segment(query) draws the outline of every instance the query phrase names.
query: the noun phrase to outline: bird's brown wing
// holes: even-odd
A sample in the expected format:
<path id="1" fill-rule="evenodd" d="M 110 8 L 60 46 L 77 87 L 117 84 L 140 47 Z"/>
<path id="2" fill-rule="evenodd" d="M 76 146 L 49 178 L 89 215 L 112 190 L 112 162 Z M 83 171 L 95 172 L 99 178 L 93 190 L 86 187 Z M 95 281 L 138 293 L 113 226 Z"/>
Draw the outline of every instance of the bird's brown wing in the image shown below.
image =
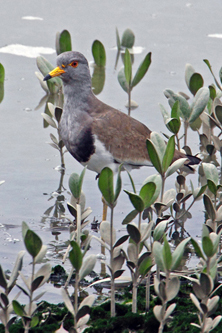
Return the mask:
<path id="1" fill-rule="evenodd" d="M 150 137 L 150 130 L 144 125 L 138 121 L 115 109 L 111 108 L 107 106 L 107 108 L 101 113 L 97 113 L 93 115 L 92 131 L 100 141 L 104 144 L 106 148 L 113 156 L 115 160 L 121 163 L 124 162 L 131 164 L 140 165 L 149 164 L 149 159 L 146 147 L 146 139 Z"/>

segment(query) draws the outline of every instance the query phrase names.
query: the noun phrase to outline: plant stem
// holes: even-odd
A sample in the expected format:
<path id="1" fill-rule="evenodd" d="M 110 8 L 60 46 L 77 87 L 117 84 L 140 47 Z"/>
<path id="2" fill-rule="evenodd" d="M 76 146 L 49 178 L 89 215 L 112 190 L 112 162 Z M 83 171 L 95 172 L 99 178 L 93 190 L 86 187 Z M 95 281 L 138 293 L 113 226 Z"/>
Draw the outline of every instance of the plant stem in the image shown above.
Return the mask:
<path id="1" fill-rule="evenodd" d="M 188 123 L 185 119 L 184 124 L 184 146 L 188 145 L 187 144 L 187 135 L 188 127 Z"/>
<path id="2" fill-rule="evenodd" d="M 107 218 L 107 205 L 103 197 L 102 196 L 103 210 L 102 221 L 105 221 Z M 101 271 L 100 275 L 104 277 L 106 274 L 106 267 L 105 263 L 101 263 Z M 101 244 L 101 254 L 105 255 L 105 246 Z M 103 240 L 102 237 L 101 239 Z"/>
<path id="3" fill-rule="evenodd" d="M 137 295 L 138 283 L 139 271 L 138 262 L 140 247 L 140 243 L 139 241 L 136 245 L 136 255 L 137 261 L 134 274 L 133 275 L 133 279 L 132 302 L 132 311 L 133 313 L 137 313 Z M 139 213 L 138 228 L 138 229 L 140 233 L 141 225 L 142 213 L 141 212 Z"/>
<path id="4" fill-rule="evenodd" d="M 180 152 L 180 142 L 178 136 L 178 134 L 176 134 L 177 146 L 177 148 Z"/>
<path id="5" fill-rule="evenodd" d="M 163 202 L 164 189 L 165 185 L 165 175 L 161 175 L 162 179 L 161 195 L 161 202 Z"/>
<path id="6" fill-rule="evenodd" d="M 111 317 L 115 317 L 115 290 L 114 277 L 114 273 L 113 268 L 114 270 L 113 259 L 113 223 L 113 213 L 114 209 L 115 208 L 111 207 L 111 211 L 110 226 L 110 265 L 112 273 L 111 274 Z"/>
<path id="7" fill-rule="evenodd" d="M 129 87 L 128 94 L 128 114 L 130 117 L 131 109 L 131 90 Z"/>
<path id="8" fill-rule="evenodd" d="M 79 272 L 76 272 L 75 279 L 75 284 L 74 299 L 74 308 L 75 312 L 74 321 L 74 327 L 76 327 L 76 316 L 78 309 L 78 295 L 79 279 Z"/>
<path id="9" fill-rule="evenodd" d="M 149 272 L 147 277 L 146 280 L 146 310 L 147 314 L 149 312 L 150 304 L 150 281 L 151 273 Z"/>

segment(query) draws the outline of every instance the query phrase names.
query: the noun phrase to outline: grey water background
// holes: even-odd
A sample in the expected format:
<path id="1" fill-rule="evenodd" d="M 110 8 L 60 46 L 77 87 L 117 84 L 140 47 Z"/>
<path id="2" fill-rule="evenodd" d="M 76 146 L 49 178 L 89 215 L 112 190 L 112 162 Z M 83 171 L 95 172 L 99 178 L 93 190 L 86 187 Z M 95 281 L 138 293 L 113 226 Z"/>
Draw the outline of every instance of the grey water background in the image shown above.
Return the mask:
<path id="1" fill-rule="evenodd" d="M 144 48 L 142 53 L 135 55 L 134 70 L 138 66 L 148 52 L 152 51 L 152 63 L 146 76 L 132 92 L 132 98 L 140 105 L 131 115 L 144 123 L 151 129 L 160 132 L 166 132 L 158 104 L 162 104 L 169 110 L 167 101 L 163 94 L 163 89 L 170 88 L 176 92 L 181 91 L 189 93 L 184 80 L 184 71 L 186 63 L 191 63 L 194 68 L 203 75 L 206 86 L 214 82 L 203 60 L 208 58 L 217 76 L 222 63 L 221 51 L 222 47 L 222 39 L 208 36 L 212 34 L 222 34 L 221 17 L 222 2 L 217 0 L 210 1 L 196 0 L 187 1 L 181 0 L 145 0 L 111 1 L 91 0 L 75 1 L 41 0 L 35 1 L 21 0 L 17 2 L 10 0 L 6 1 L 0 0 L 1 8 L 0 61 L 5 68 L 5 92 L 4 99 L 0 106 L 0 180 L 6 180 L 0 188 L 0 263 L 4 269 L 12 270 L 17 253 L 24 248 L 21 232 L 21 224 L 24 220 L 32 230 L 37 232 L 48 247 L 47 259 L 53 265 L 60 264 L 65 242 L 69 237 L 68 229 L 60 224 L 61 233 L 56 237 L 52 234 L 53 220 L 44 216 L 44 212 L 53 205 L 56 199 L 54 193 L 58 187 L 60 175 L 56 168 L 60 163 L 59 153 L 46 143 L 50 141 L 49 134 L 57 132 L 52 128 L 43 129 L 43 120 L 41 114 L 45 108 L 36 109 L 44 94 L 34 73 L 37 71 L 36 59 L 30 56 L 29 52 L 23 56 L 3 52 L 2 48 L 15 44 L 29 46 L 29 51 L 34 47 L 55 48 L 55 33 L 67 29 L 72 35 L 72 49 L 81 52 L 92 62 L 91 46 L 94 40 L 98 39 L 104 44 L 107 55 L 106 78 L 104 89 L 98 97 L 104 102 L 125 112 L 126 94 L 119 85 L 114 69 L 116 54 L 116 41 L 115 30 L 117 26 L 121 36 L 126 27 L 132 29 L 136 36 L 135 45 Z M 100 221 L 102 209 L 101 196 L 95 178 L 95 173 L 87 170 L 83 186 L 86 197 L 86 205 L 93 209 L 90 219 L 94 217 Z M 115 211 L 115 226 L 118 237 L 124 233 L 124 227 L 120 224 L 132 207 L 126 195 L 122 193 Z M 193 217 L 185 225 L 192 236 L 200 235 L 203 221 L 203 208 L 200 204 L 191 211 Z M 68 178 L 72 172 L 80 173 L 83 167 L 68 154 L 65 154 L 66 172 L 63 185 L 68 191 Z M 138 190 L 147 176 L 155 173 L 154 168 L 142 168 L 131 173 Z M 47 284 L 47 300 L 57 302 L 61 300 L 59 291 Z M 188 144 L 192 147 L 193 153 L 198 152 L 198 135 L 190 130 Z M 46 54 L 41 54 L 56 66 L 56 53 Z M 123 189 L 131 189 L 128 176 L 123 173 Z M 24 273 L 29 273 L 30 256 L 26 255 L 24 262 Z M 100 245 L 93 241 L 91 250 L 95 253 L 100 253 Z M 167 188 L 172 188 L 173 177 L 167 181 Z M 192 180 L 197 187 L 197 176 L 192 176 Z M 69 202 L 69 194 L 65 191 L 65 198 Z M 41 19 L 24 19 L 29 16 Z M 120 58 L 117 70 L 122 66 Z M 71 268 L 67 261 L 65 269 Z M 67 217 L 71 217 L 66 209 Z"/>

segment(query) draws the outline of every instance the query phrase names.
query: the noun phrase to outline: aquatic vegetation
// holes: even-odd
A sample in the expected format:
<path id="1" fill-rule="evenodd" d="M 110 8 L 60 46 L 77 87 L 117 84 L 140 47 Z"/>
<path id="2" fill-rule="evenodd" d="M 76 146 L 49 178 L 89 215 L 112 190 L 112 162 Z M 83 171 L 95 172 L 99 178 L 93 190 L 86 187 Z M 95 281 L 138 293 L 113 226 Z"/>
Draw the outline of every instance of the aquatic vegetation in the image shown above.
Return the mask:
<path id="1" fill-rule="evenodd" d="M 116 175 L 108 168 L 103 169 L 98 178 L 98 186 L 104 200 L 110 211 L 110 220 L 103 219 L 100 224 L 100 236 L 92 235 L 89 228 L 91 208 L 85 208 L 85 197 L 81 187 L 84 181 L 85 167 L 80 175 L 73 173 L 69 179 L 69 187 L 72 195 L 67 207 L 71 216 L 69 225 L 70 237 L 62 262 L 69 259 L 70 269 L 62 291 L 64 303 L 70 315 L 62 314 L 55 329 L 65 332 L 76 332 L 81 329 L 87 332 L 123 332 L 130 329 L 148 333 L 151 324 L 152 332 L 160 333 L 168 330 L 181 331 L 181 311 L 177 311 L 183 301 L 191 311 L 186 330 L 193 332 L 209 332 L 218 329 L 222 315 L 216 311 L 222 299 L 220 294 L 222 213 L 221 204 L 222 116 L 221 87 L 222 77 L 220 69 L 219 81 L 214 74 L 209 61 L 203 60 L 212 74 L 215 83 L 205 86 L 203 76 L 194 69 L 190 63 L 185 66 L 185 80 L 190 96 L 182 92 L 175 92 L 170 89 L 164 91 L 169 106 L 160 105 L 160 109 L 167 132 L 164 138 L 158 132 L 152 132 L 151 137 L 146 141 L 147 150 L 156 173 L 144 180 L 138 192 L 130 173 L 129 178 L 132 190 L 125 190 L 121 178 L 122 165 Z M 32 259 L 32 272 L 29 280 L 22 275 L 22 259 L 25 252 L 19 252 L 11 277 L 7 278 L 0 265 L 0 318 L 7 333 L 17 317 L 10 317 L 13 310 L 20 318 L 25 331 L 41 327 L 39 312 L 42 305 L 36 302 L 43 298 L 43 293 L 33 294 L 50 278 L 51 268 L 49 264 L 45 264 L 36 272 L 36 263 L 42 260 L 47 250 L 39 237 L 24 222 L 22 228 L 25 247 Z M 42 78 L 55 67 L 42 57 L 37 57 L 37 63 L 40 73 L 36 74 L 46 94 L 40 105 L 45 104 L 44 127 L 51 126 L 57 134 L 50 133 L 50 145 L 60 153 L 61 168 L 65 173 L 65 148 L 59 134 L 58 127 L 62 111 L 63 97 L 61 79 L 54 78 L 46 83 Z M 129 113 L 131 108 L 131 91 L 145 76 L 151 64 L 151 52 L 147 53 L 133 77 L 134 48 L 135 36 L 131 29 L 126 29 L 121 39 L 116 29 L 117 50 L 116 67 L 121 54 L 124 67 L 118 71 L 117 78 L 123 90 L 127 92 Z M 109 302 L 94 307 L 95 296 L 86 294 L 80 301 L 81 283 L 94 268 L 98 257 L 90 252 L 91 239 L 96 239 L 105 249 L 108 254 L 107 259 L 104 255 L 101 263 L 106 264 L 108 273 L 85 287 L 103 287 L 105 282 L 110 288 Z M 92 45 L 92 54 L 94 59 L 92 79 L 95 94 L 99 94 L 104 87 L 107 62 L 105 49 L 101 41 L 95 40 Z M 117 240 L 114 225 L 114 211 L 122 188 L 134 208 L 123 218 L 122 225 L 126 227 L 124 235 Z M 205 214 L 205 220 L 202 226 L 202 234 L 200 242 L 191 237 L 186 225 L 187 219 L 192 219 L 191 210 L 201 199 Z M 72 49 L 70 32 L 65 30 L 56 34 L 56 49 L 58 54 Z M 9 294 L 16 284 L 28 298 L 28 304 L 24 306 L 16 299 L 10 301 Z M 188 144 L 190 131 L 195 131 L 197 139 L 200 143 L 200 150 L 194 157 Z M 124 302 L 116 289 L 125 283 L 130 285 L 126 300 L 130 305 L 118 304 L 119 299 Z M 199 258 L 199 262 L 195 267 L 188 269 L 185 260 L 193 254 Z M 183 152 L 183 158 L 173 161 L 174 154 L 176 149 Z M 199 157 L 202 161 L 197 168 L 196 174 L 191 162 L 200 162 Z M 0 84 L 4 83 L 3 70 L 0 66 Z M 19 276 L 25 284 L 25 289 L 17 281 Z M 68 291 L 69 285 L 73 285 L 73 296 Z M 166 190 L 166 182 L 170 182 L 171 188 Z M 186 280 L 186 294 L 182 284 Z M 69 315 L 69 324 L 65 321 Z M 96 322 L 103 313 L 103 318 Z M 58 190 L 62 192 L 62 184 Z M 84 327 L 88 322 L 89 328 Z"/>

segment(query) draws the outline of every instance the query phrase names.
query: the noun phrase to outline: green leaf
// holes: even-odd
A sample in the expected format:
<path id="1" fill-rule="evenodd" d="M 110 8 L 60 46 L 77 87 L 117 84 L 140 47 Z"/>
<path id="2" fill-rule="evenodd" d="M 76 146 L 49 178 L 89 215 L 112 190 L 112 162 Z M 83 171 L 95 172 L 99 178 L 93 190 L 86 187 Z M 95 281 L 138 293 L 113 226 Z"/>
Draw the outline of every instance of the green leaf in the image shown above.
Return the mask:
<path id="1" fill-rule="evenodd" d="M 166 228 L 168 223 L 167 221 L 162 221 L 158 223 L 155 228 L 153 234 L 154 241 L 156 241 L 160 240 L 160 239 L 165 233 Z"/>
<path id="2" fill-rule="evenodd" d="M 126 216 L 122 222 L 123 225 L 130 223 L 133 219 L 136 219 L 134 218 L 138 215 L 138 211 L 136 209 L 134 210 L 133 210 Z"/>
<path id="3" fill-rule="evenodd" d="M 199 73 L 195 73 L 191 76 L 189 84 L 189 88 L 192 94 L 195 95 L 199 89 L 203 87 L 204 81 L 202 76 Z"/>
<path id="4" fill-rule="evenodd" d="M 121 46 L 120 38 L 119 33 L 117 27 L 116 29 L 116 35 L 117 49 L 120 50 Z"/>
<path id="5" fill-rule="evenodd" d="M 82 266 L 79 273 L 79 279 L 81 280 L 86 276 L 90 274 L 94 267 L 96 263 L 97 257 L 96 255 L 92 254 L 85 258 L 82 264 Z"/>
<path id="6" fill-rule="evenodd" d="M 145 208 L 143 200 L 140 196 L 132 192 L 130 192 L 126 190 L 123 191 L 126 193 L 127 193 L 130 199 L 130 200 L 134 207 L 138 212 L 142 212 L 144 209 Z"/>
<path id="7" fill-rule="evenodd" d="M 153 252 L 152 250 L 155 260 L 156 264 L 159 268 L 161 271 L 165 272 L 165 269 L 163 255 L 163 245 L 161 244 L 157 241 L 156 240 L 153 244 Z"/>
<path id="8" fill-rule="evenodd" d="M 170 165 L 173 159 L 175 150 L 175 141 L 174 136 L 171 136 L 169 140 L 168 141 L 164 156 L 163 157 L 162 167 L 164 174 Z"/>
<path id="9" fill-rule="evenodd" d="M 207 185 L 210 191 L 216 196 L 217 192 L 217 187 L 214 182 L 208 179 L 207 181 Z"/>
<path id="10" fill-rule="evenodd" d="M 120 85 L 125 92 L 128 92 L 128 85 L 126 80 L 124 67 L 123 67 L 119 70 L 118 74 L 117 79 L 118 77 L 118 81 Z"/>
<path id="11" fill-rule="evenodd" d="M 12 303 L 14 312 L 18 315 L 18 316 L 23 317 L 23 316 L 25 313 L 23 308 L 19 302 L 15 300 L 13 300 Z"/>
<path id="12" fill-rule="evenodd" d="M 152 267 L 153 265 L 151 256 L 147 256 L 145 257 L 144 257 L 139 266 L 139 273 L 143 276 L 145 276 Z"/>
<path id="13" fill-rule="evenodd" d="M 143 61 L 140 65 L 132 81 L 132 82 L 131 86 L 134 87 L 140 82 L 145 75 L 148 70 L 151 63 L 151 52 L 149 52 L 146 56 Z"/>
<path id="14" fill-rule="evenodd" d="M 195 196 L 193 191 L 193 194 L 195 199 L 196 199 L 202 195 L 205 191 L 207 187 L 207 185 L 205 185 L 201 187 L 196 195 Z"/>
<path id="15" fill-rule="evenodd" d="M 71 51 L 72 49 L 71 37 L 70 33 L 66 30 L 64 30 L 59 34 L 58 35 L 58 39 L 59 49 L 58 51 L 57 49 L 57 55 L 64 52 Z M 58 52 L 59 51 L 59 53 Z"/>
<path id="16" fill-rule="evenodd" d="M 117 247 L 124 243 L 129 237 L 129 235 L 125 235 L 123 236 L 117 240 L 113 246 L 113 248 Z"/>
<path id="17" fill-rule="evenodd" d="M 81 307 L 78 311 L 76 317 L 76 322 L 78 322 L 80 318 L 84 317 L 84 316 L 90 312 L 90 307 L 87 305 L 85 305 Z"/>
<path id="18" fill-rule="evenodd" d="M 216 213 L 212 202 L 209 196 L 205 194 L 204 193 L 203 199 L 205 208 L 207 212 L 207 213 L 211 219 L 213 221 L 214 221 L 216 217 Z"/>
<path id="19" fill-rule="evenodd" d="M 55 68 L 54 67 L 47 59 L 42 56 L 38 56 L 36 59 L 38 69 L 40 70 L 44 77 L 51 71 Z M 58 92 L 62 85 L 62 82 L 60 78 L 59 77 L 55 77 L 48 80 L 46 81 L 48 88 L 51 94 L 53 94 L 58 93 Z"/>
<path id="20" fill-rule="evenodd" d="M 155 175 L 151 175 L 146 178 L 142 185 L 144 186 L 146 183 L 150 183 L 150 182 L 154 183 L 156 187 L 155 192 L 153 195 L 152 202 L 155 202 L 159 195 L 161 190 L 162 184 L 162 179 L 160 175 L 158 174 L 153 174 Z"/>
<path id="21" fill-rule="evenodd" d="M 163 105 L 160 104 L 160 107 L 162 115 L 164 119 L 164 122 L 169 131 L 170 131 L 175 134 L 177 134 L 180 128 L 181 123 L 180 120 L 179 113 L 180 115 L 179 101 L 176 101 L 173 106 L 171 112 L 171 118 L 168 113 L 163 106 Z"/>
<path id="22" fill-rule="evenodd" d="M 40 251 L 42 246 L 42 242 L 40 238 L 36 233 L 29 229 L 26 233 L 25 235 L 24 242 L 27 250 L 30 255 L 34 258 L 37 256 Z"/>
<path id="23" fill-rule="evenodd" d="M 4 288 L 5 290 L 7 287 L 7 283 L 5 275 L 2 269 L 2 267 L 0 264 L 0 286 Z"/>
<path id="24" fill-rule="evenodd" d="M 4 97 L 4 87 L 5 71 L 3 66 L 0 62 L 0 103 L 1 103 Z"/>
<path id="25" fill-rule="evenodd" d="M 189 90 L 190 80 L 192 76 L 195 72 L 195 70 L 191 64 L 186 64 L 185 69 L 185 80 L 188 88 Z"/>
<path id="26" fill-rule="evenodd" d="M 222 124 L 222 107 L 219 103 L 219 105 L 216 105 L 215 108 L 215 113 L 216 117 L 220 124 Z"/>
<path id="27" fill-rule="evenodd" d="M 169 90 L 165 90 L 164 93 L 168 98 L 169 103 L 172 108 L 176 101 L 179 101 L 180 109 L 182 118 L 186 120 L 190 117 L 191 111 L 189 104 L 186 99 L 182 96 L 178 94 L 176 94 L 171 90 L 167 89 Z"/>
<path id="28" fill-rule="evenodd" d="M 2 302 L 3 302 L 5 307 L 7 307 L 9 304 L 9 300 L 6 294 L 4 293 L 2 293 L 0 294 L 1 298 Z"/>
<path id="29" fill-rule="evenodd" d="M 130 29 L 126 29 L 123 34 L 122 36 L 121 45 L 122 47 L 131 48 L 133 47 L 135 40 L 135 36 L 132 30 Z"/>
<path id="30" fill-rule="evenodd" d="M 169 244 L 166 238 L 166 236 L 164 236 L 164 242 L 163 249 L 162 254 L 163 252 L 163 257 L 164 265 L 168 271 L 170 271 L 172 262 L 172 256 Z"/>
<path id="31" fill-rule="evenodd" d="M 206 107 L 209 100 L 210 95 L 209 90 L 207 87 L 204 87 L 199 89 L 194 98 L 194 100 L 191 109 L 191 114 L 189 118 L 189 123 L 191 123 L 197 119 L 199 117 Z"/>
<path id="32" fill-rule="evenodd" d="M 208 86 L 210 93 L 210 97 L 213 101 L 216 97 L 217 93 L 214 85 L 210 85 Z"/>
<path id="33" fill-rule="evenodd" d="M 139 194 L 143 201 L 145 209 L 149 207 L 154 203 L 155 199 L 154 194 L 156 190 L 156 186 L 154 182 L 149 182 L 142 186 L 142 187 Z"/>
<path id="34" fill-rule="evenodd" d="M 97 66 L 102 67 L 104 67 L 106 64 L 106 54 L 104 46 L 99 40 L 95 40 L 92 45 L 92 53 L 94 58 L 94 62 L 95 62 Z"/>
<path id="35" fill-rule="evenodd" d="M 202 244 L 203 250 L 207 257 L 212 257 L 214 254 L 214 249 L 213 244 L 210 238 L 205 236 L 205 237 L 202 238 Z"/>
<path id="36" fill-rule="evenodd" d="M 171 117 L 174 118 L 175 118 L 180 121 L 180 104 L 178 100 L 173 104 L 171 111 Z"/>
<path id="37" fill-rule="evenodd" d="M 139 231 L 137 227 L 132 224 L 128 224 L 127 226 L 127 230 L 129 234 L 133 241 L 137 244 L 140 242 L 141 236 Z"/>
<path id="38" fill-rule="evenodd" d="M 166 147 L 166 143 L 163 138 L 160 134 L 154 131 L 152 131 L 150 136 L 150 140 L 151 140 L 155 147 L 161 162 L 162 164 L 163 157 L 165 153 Z"/>
<path id="39" fill-rule="evenodd" d="M 0 83 L 4 84 L 5 76 L 5 71 L 4 67 L 0 62 Z"/>
<path id="40" fill-rule="evenodd" d="M 147 150 L 151 161 L 156 170 L 162 175 L 162 167 L 160 159 L 158 154 L 154 145 L 150 139 L 147 139 L 146 142 Z"/>
<path id="41" fill-rule="evenodd" d="M 39 319 L 37 315 L 35 316 L 33 316 L 31 320 L 31 324 L 30 325 L 32 328 L 37 326 L 39 322 Z"/>
<path id="42" fill-rule="evenodd" d="M 85 166 L 80 175 L 79 180 L 79 190 L 80 194 L 79 192 L 79 199 L 81 195 L 83 181 L 86 169 L 87 169 L 87 166 Z"/>
<path id="43" fill-rule="evenodd" d="M 120 193 L 122 185 L 121 174 L 121 170 L 122 166 L 121 164 L 118 170 L 117 178 L 116 183 L 115 194 L 114 201 L 116 202 Z"/>
<path id="44" fill-rule="evenodd" d="M 136 190 L 134 182 L 132 177 L 130 173 L 126 170 L 130 180 L 131 186 L 132 184 L 133 192 L 136 193 Z"/>
<path id="45" fill-rule="evenodd" d="M 69 259 L 73 267 L 77 271 L 79 271 L 82 265 L 82 253 L 80 248 L 77 242 L 75 241 L 71 241 L 70 244 L 72 247 L 72 249 L 69 253 Z"/>
<path id="46" fill-rule="evenodd" d="M 171 269 L 172 271 L 177 269 L 179 266 L 181 262 L 184 252 L 185 247 L 190 240 L 190 236 L 189 238 L 184 239 L 176 248 L 172 255 L 172 264 Z"/>
<path id="47" fill-rule="evenodd" d="M 201 249 L 196 241 L 192 238 L 191 237 L 191 242 L 194 248 L 196 254 L 199 258 L 203 258 L 205 260 L 204 256 Z"/>
<path id="48" fill-rule="evenodd" d="M 212 291 L 214 284 L 212 278 L 206 274 L 202 272 L 200 275 L 200 284 L 201 288 L 204 293 L 204 294 L 208 296 Z"/>
<path id="49" fill-rule="evenodd" d="M 113 181 L 113 172 L 110 168 L 106 167 L 101 171 L 99 178 L 98 185 L 101 192 L 105 200 L 109 207 L 113 207 L 114 205 L 114 200 Z"/>
<path id="50" fill-rule="evenodd" d="M 36 290 L 40 285 L 44 278 L 44 276 L 39 276 L 35 279 L 34 279 L 31 285 L 31 290 L 32 292 Z"/>
<path id="51" fill-rule="evenodd" d="M 175 134 L 177 134 L 179 131 L 181 124 L 180 120 L 179 120 L 175 118 L 169 118 L 169 119 L 165 124 L 169 131 L 170 131 Z"/>
<path id="52" fill-rule="evenodd" d="M 69 178 L 69 187 L 71 192 L 75 199 L 76 198 L 78 200 L 80 198 L 81 190 L 79 185 L 80 179 L 79 175 L 76 173 L 72 173 Z"/>
<path id="53" fill-rule="evenodd" d="M 127 84 L 128 88 L 128 90 L 130 90 L 131 84 L 132 74 L 132 70 L 131 57 L 128 49 L 125 50 L 124 61 L 124 71 Z"/>
<path id="54" fill-rule="evenodd" d="M 219 181 L 219 177 L 217 168 L 214 164 L 210 163 L 202 163 L 203 169 L 205 175 L 207 180 L 211 180 L 215 185 L 218 185 Z"/>
<path id="55" fill-rule="evenodd" d="M 93 68 L 92 81 L 92 85 L 93 93 L 96 95 L 100 94 L 102 91 L 104 87 L 105 81 L 105 67 L 95 65 Z"/>

